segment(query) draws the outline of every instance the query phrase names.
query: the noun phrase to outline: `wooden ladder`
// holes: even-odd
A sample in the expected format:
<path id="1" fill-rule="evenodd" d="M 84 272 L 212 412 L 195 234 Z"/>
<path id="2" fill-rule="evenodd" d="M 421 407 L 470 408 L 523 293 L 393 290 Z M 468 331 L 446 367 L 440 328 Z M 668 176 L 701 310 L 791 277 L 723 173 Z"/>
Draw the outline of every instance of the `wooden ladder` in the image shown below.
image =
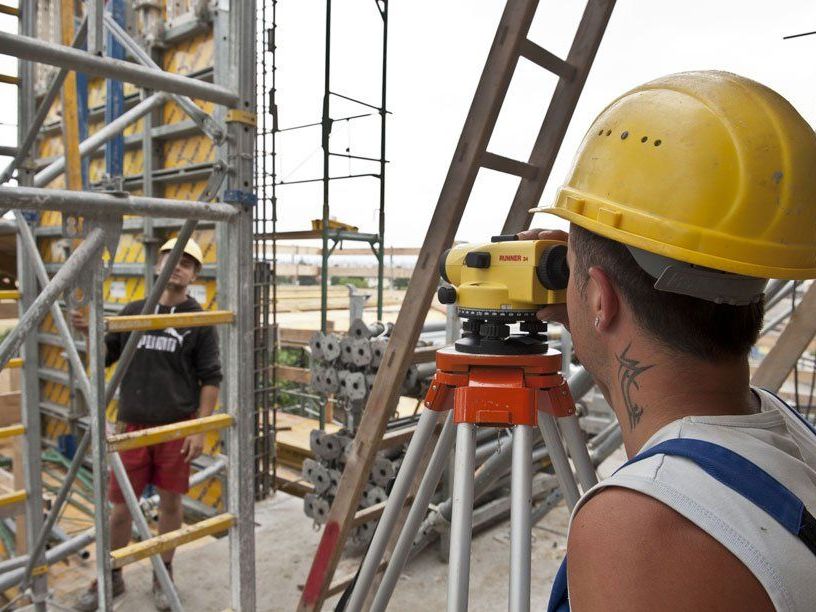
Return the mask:
<path id="1" fill-rule="evenodd" d="M 441 254 L 452 243 L 480 167 L 518 176 L 520 181 L 502 230 L 503 234 L 518 232 L 528 227 L 532 217 L 529 211 L 540 199 L 615 4 L 615 0 L 589 0 L 566 59 L 561 59 L 528 39 L 528 34 L 539 0 L 508 0 L 482 73 L 401 309 L 354 441 L 298 606 L 298 610 L 319 610 L 326 598 L 342 590 L 353 580 L 353 576 L 331 583 L 390 414 L 398 401 L 400 386 L 410 362 L 424 319 L 439 281 L 437 263 Z M 517 64 L 521 56 L 558 76 L 559 79 L 528 161 L 519 161 L 489 152 L 487 148 Z M 385 557 L 390 556 L 395 542 L 390 542 Z"/>

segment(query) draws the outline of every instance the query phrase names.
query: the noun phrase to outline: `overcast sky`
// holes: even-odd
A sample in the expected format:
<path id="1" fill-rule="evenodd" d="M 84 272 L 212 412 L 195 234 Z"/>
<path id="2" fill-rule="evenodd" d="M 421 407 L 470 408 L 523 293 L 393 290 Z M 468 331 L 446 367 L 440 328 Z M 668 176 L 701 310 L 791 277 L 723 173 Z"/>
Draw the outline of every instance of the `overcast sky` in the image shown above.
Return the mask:
<path id="1" fill-rule="evenodd" d="M 783 42 L 782 36 L 816 29 L 816 2 L 805 0 L 686 0 L 682 3 L 663 0 L 619 0 L 542 200 L 549 201 L 567 173 L 573 155 L 591 121 L 610 100 L 634 86 L 664 74 L 693 69 L 723 69 L 759 80 L 787 97 L 812 125 L 816 119 L 816 90 L 814 86 L 816 35 Z M 419 246 L 423 239 L 505 2 L 501 0 L 390 0 L 388 103 L 389 107 L 386 244 L 396 246 Z M 325 1 L 319 0 L 278 0 L 278 99 L 281 128 L 319 120 L 322 103 Z M 373 0 L 334 0 L 332 90 L 377 105 L 380 97 L 380 17 Z M 527 158 L 556 81 L 554 77 L 522 59 L 488 150 L 522 160 Z M 482 170 L 460 226 L 458 240 L 482 240 L 499 230 L 515 190 L 516 180 Z M 577 0 L 542 0 L 530 38 L 561 57 L 565 57 L 585 3 Z M 372 178 L 334 182 L 332 215 L 370 232 L 377 229 L 378 184 Z M 295 180 L 321 176 L 320 131 L 314 128 L 279 136 L 280 179 Z M 319 183 L 308 187 L 285 186 L 278 191 L 280 229 L 304 229 L 321 214 L 322 193 Z M 331 149 L 368 157 L 380 154 L 377 116 L 335 124 Z M 14 130 L 1 124 L 15 123 L 12 87 L 1 85 L 9 90 L 0 104 L 0 136 L 6 145 Z M 377 167 L 336 158 L 331 168 L 334 175 L 372 171 Z M 332 116 L 356 114 L 367 109 L 334 98 Z M 0 71 L 14 74 L 17 68 L 0 55 Z M 0 15 L 0 28 L 16 27 L 15 19 Z"/>

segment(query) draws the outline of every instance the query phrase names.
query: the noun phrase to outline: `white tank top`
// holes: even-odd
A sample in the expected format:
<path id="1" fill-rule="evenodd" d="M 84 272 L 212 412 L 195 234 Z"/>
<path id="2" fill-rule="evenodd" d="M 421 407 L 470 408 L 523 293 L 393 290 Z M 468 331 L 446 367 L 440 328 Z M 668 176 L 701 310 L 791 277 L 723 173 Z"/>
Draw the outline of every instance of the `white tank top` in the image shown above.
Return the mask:
<path id="1" fill-rule="evenodd" d="M 692 461 L 683 457 L 658 454 L 625 466 L 590 490 L 575 507 L 572 517 L 588 499 L 603 487 L 616 486 L 632 489 L 657 499 L 688 519 L 717 540 L 745 564 L 766 590 L 776 609 L 781 611 L 816 612 L 816 555 L 800 540 L 756 504 L 717 480 Z M 761 401 L 762 411 L 754 415 L 685 417 L 662 428 L 649 439 L 640 452 L 672 439 L 696 439 L 720 445 L 747 459 L 776 479 L 800 500 L 811 514 L 816 514 L 816 431 L 790 408 L 767 391 L 754 389 Z"/>

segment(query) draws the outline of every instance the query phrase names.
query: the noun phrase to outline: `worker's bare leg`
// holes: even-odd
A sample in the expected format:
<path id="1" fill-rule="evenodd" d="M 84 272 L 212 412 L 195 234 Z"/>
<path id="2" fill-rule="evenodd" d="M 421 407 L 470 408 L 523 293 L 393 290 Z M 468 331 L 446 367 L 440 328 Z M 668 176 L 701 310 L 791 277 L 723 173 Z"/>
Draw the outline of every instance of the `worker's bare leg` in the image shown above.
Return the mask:
<path id="1" fill-rule="evenodd" d="M 124 547 L 130 542 L 132 525 L 132 521 L 130 513 L 125 503 L 114 503 L 110 515 L 111 549 L 114 550 Z"/>
<path id="2" fill-rule="evenodd" d="M 178 493 L 169 491 L 159 488 L 159 521 L 158 519 L 159 532 L 162 534 L 179 529 L 182 524 L 183 514 L 182 495 Z M 172 549 L 161 554 L 163 561 L 168 565 L 172 560 L 174 552 Z"/>

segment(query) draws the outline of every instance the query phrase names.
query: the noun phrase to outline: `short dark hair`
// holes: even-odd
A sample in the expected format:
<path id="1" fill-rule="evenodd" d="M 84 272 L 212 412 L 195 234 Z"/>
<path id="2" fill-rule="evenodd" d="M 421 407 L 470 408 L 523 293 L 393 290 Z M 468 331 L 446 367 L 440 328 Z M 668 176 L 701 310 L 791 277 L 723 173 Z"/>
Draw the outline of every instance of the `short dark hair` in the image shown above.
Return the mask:
<path id="1" fill-rule="evenodd" d="M 603 237 L 572 223 L 570 231 L 570 247 L 574 254 L 575 264 L 572 271 L 579 291 L 584 292 L 588 278 L 588 270 L 594 266 L 602 268 L 610 278 L 633 311 L 635 319 L 650 336 L 671 350 L 692 355 L 702 359 L 717 360 L 745 357 L 757 339 L 763 321 L 764 301 L 744 306 L 720 304 L 692 297 L 654 289 L 655 280 L 638 265 L 625 245 Z"/>

